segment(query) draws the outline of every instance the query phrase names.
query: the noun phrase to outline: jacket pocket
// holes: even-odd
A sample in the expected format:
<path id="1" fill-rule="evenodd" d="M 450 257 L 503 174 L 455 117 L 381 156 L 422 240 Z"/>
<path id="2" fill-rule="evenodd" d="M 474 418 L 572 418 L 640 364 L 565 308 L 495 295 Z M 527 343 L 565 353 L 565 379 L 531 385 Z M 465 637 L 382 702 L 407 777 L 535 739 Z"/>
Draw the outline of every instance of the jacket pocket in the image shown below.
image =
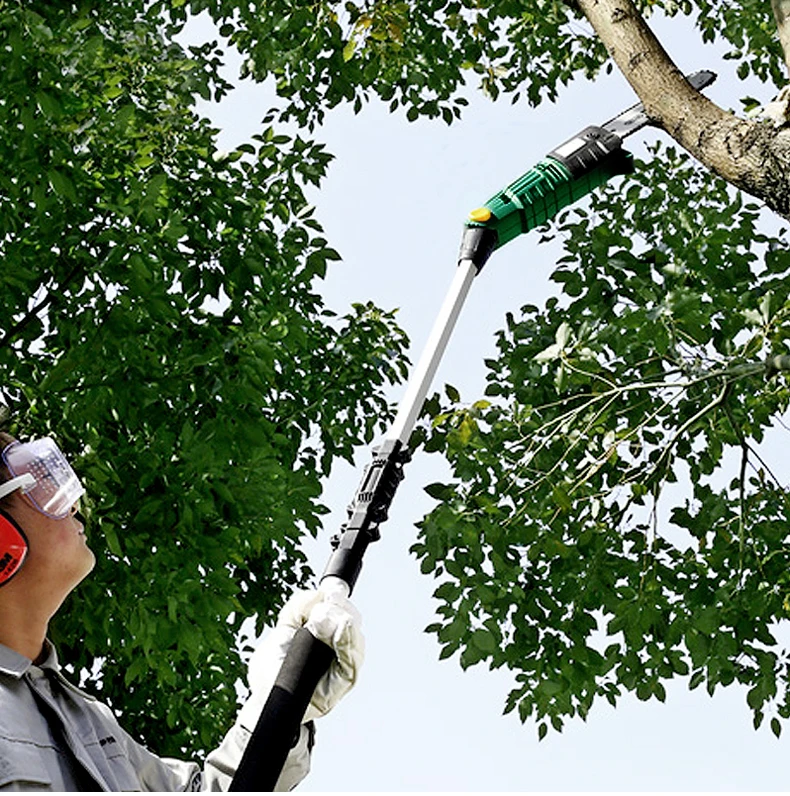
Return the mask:
<path id="1" fill-rule="evenodd" d="M 13 789 L 26 790 L 33 790 L 52 789 L 52 780 L 47 771 L 42 755 L 47 750 L 41 750 L 36 744 L 19 741 L 11 741 L 7 739 L 0 739 L 0 788 L 7 788 L 11 786 L 17 786 Z"/>

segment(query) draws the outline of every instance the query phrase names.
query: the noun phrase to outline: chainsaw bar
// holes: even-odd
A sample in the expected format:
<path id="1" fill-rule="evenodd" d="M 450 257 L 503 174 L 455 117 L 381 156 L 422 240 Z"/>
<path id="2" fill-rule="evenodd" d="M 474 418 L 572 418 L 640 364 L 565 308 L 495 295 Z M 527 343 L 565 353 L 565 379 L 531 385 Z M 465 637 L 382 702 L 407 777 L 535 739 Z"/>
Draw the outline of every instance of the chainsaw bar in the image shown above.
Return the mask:
<path id="1" fill-rule="evenodd" d="M 619 114 L 601 126 L 605 130 L 616 135 L 622 139 L 643 127 L 651 123 L 642 103 L 637 103 Z M 700 91 L 715 81 L 717 74 L 708 70 L 701 70 L 690 75 L 685 78 L 693 88 Z"/>

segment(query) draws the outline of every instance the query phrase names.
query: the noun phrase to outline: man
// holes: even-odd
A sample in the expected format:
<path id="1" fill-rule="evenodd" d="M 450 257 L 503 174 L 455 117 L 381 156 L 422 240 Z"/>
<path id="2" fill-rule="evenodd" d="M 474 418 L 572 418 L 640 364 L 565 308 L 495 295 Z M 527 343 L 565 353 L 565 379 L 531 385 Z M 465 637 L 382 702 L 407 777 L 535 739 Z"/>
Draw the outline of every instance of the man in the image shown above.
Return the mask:
<path id="1" fill-rule="evenodd" d="M 0 432 L 0 730 L 0 789 L 16 791 L 35 790 L 146 790 L 150 791 L 223 790 L 228 788 L 293 634 L 302 624 L 335 649 L 337 660 L 319 686 L 305 720 L 325 714 L 354 683 L 363 655 L 358 613 L 343 595 L 334 591 L 300 593 L 286 605 L 275 628 L 254 655 L 249 665 L 252 694 L 219 748 L 209 755 L 202 771 L 196 763 L 159 758 L 130 737 L 118 724 L 111 710 L 67 681 L 61 674 L 55 650 L 47 640 L 48 623 L 71 592 L 92 570 L 96 561 L 76 509 L 85 489 L 51 437 L 22 443 Z M 284 791 L 293 788 L 308 772 L 312 730 L 303 724 L 275 789 Z"/>

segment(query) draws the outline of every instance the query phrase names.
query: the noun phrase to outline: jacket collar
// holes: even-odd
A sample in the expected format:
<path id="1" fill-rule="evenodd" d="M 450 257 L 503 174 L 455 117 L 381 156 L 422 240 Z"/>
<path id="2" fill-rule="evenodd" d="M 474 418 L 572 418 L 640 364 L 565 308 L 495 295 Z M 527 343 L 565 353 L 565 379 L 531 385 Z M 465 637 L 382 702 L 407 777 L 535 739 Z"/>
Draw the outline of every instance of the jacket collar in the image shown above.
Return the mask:
<path id="1" fill-rule="evenodd" d="M 5 646 L 0 643 L 0 673 L 19 679 L 25 675 L 34 664 L 30 659 Z M 44 643 L 44 659 L 38 666 L 42 669 L 50 669 L 56 672 L 60 669 L 55 648 L 47 639 Z"/>

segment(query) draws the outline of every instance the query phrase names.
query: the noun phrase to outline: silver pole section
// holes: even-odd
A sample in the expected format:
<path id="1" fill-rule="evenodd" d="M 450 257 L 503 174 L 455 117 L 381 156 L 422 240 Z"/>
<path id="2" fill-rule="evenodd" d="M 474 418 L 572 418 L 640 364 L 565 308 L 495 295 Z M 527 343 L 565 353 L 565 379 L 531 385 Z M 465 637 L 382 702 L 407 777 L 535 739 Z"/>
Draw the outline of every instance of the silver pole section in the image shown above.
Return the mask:
<path id="1" fill-rule="evenodd" d="M 468 258 L 459 263 L 452 284 L 433 327 L 418 364 L 410 379 L 395 419 L 386 437 L 389 440 L 398 440 L 405 446 L 408 441 L 424 402 L 429 389 L 473 280 L 478 272 L 477 266 Z"/>

